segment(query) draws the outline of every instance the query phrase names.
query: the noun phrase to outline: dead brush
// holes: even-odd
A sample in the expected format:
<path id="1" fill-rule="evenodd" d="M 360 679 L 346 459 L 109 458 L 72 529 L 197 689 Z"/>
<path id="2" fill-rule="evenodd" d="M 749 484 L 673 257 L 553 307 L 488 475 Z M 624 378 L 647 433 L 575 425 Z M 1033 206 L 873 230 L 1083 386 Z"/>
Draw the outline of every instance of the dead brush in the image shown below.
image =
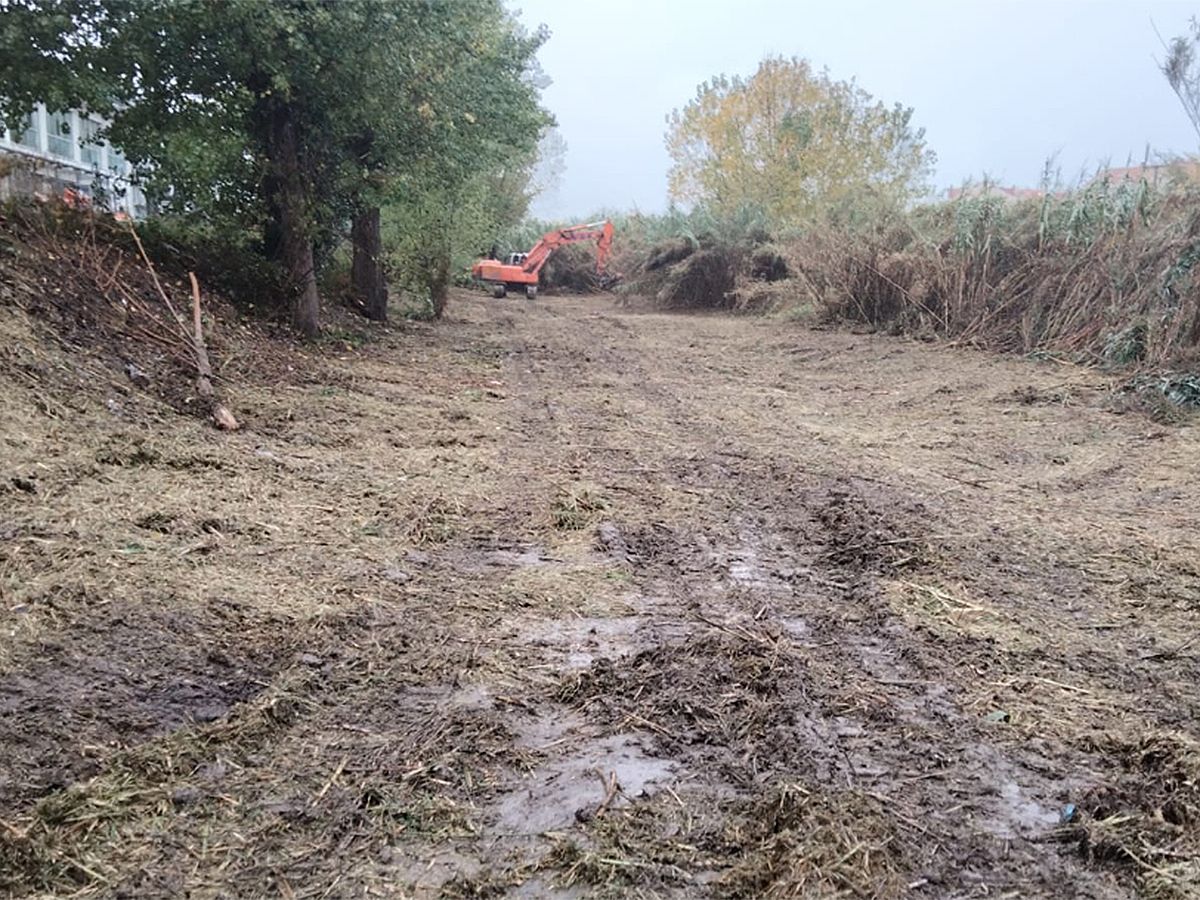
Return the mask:
<path id="1" fill-rule="evenodd" d="M 1057 351 L 1087 362 L 1164 365 L 1200 344 L 1200 296 L 1195 289 L 1194 270 L 1200 258 L 1200 216 L 1182 194 L 1123 184 L 1094 186 L 1068 195 L 1009 206 L 974 198 L 912 215 L 909 229 L 881 234 L 831 230 L 804 236 L 790 250 L 806 292 L 834 320 L 856 321 L 907 334 L 928 332 L 1006 352 Z"/>
<path id="2" fill-rule="evenodd" d="M 1163 900 L 1195 899 L 1200 869 L 1200 741 L 1181 733 L 1156 733 L 1140 739 L 1107 738 L 1091 748 L 1113 759 L 1120 768 L 1116 777 L 1089 792 L 1080 802 L 1078 820 L 1060 828 L 1059 838 L 1076 843 L 1081 853 L 1090 859 L 1131 869 L 1145 896 Z"/>
<path id="3" fill-rule="evenodd" d="M 803 296 L 793 279 L 767 281 L 763 279 L 740 283 L 732 293 L 733 311 L 740 313 L 769 313 L 788 309 L 797 310 L 803 305 Z"/>
<path id="4" fill-rule="evenodd" d="M 927 513 L 921 504 L 908 504 L 908 508 L 889 497 L 878 497 L 852 486 L 838 486 L 829 490 L 816 506 L 816 515 L 821 527 L 821 535 L 827 548 L 822 555 L 823 561 L 836 567 L 869 571 L 893 571 L 926 567 L 935 556 L 935 537 L 924 533 Z"/>
<path id="5" fill-rule="evenodd" d="M 607 510 L 610 505 L 608 499 L 598 490 L 592 487 L 582 486 L 563 490 L 558 493 L 551 505 L 551 522 L 554 528 L 565 531 L 577 531 L 588 527 L 592 522 L 596 514 Z"/>
<path id="6" fill-rule="evenodd" d="M 856 897 L 887 898 L 905 896 L 904 862 L 901 836 L 879 802 L 851 791 L 833 792 L 811 790 L 802 785 L 782 783 L 761 796 L 743 804 L 740 820 L 724 837 L 729 845 L 741 848 L 730 869 L 716 883 L 717 895 L 732 898 Z"/>
<path id="7" fill-rule="evenodd" d="M 689 236 L 664 243 L 649 250 L 637 273 L 626 282 L 622 289 L 624 294 L 649 297 L 657 308 L 676 310 L 717 310 L 734 308 L 736 301 L 734 293 L 737 276 L 746 265 L 747 249 L 737 241 L 706 236 L 702 241 Z"/>
<path id="8" fill-rule="evenodd" d="M 654 295 L 658 307 L 669 309 L 725 309 L 733 305 L 731 295 L 735 285 L 735 279 L 741 258 L 735 249 L 721 247 L 709 249 L 701 249 L 673 265 L 660 270 L 663 274 L 660 285 Z"/>
<path id="9" fill-rule="evenodd" d="M 706 790 L 660 792 L 588 823 L 581 836 L 560 839 L 540 866 L 559 872 L 558 881 L 568 888 L 587 884 L 610 896 L 650 895 L 699 887 L 695 872 L 714 873 L 716 877 L 706 882 L 711 895 L 728 898 L 863 897 L 887 898 L 904 896 L 905 840 L 880 802 L 852 791 L 829 791 L 793 782 L 756 788 L 748 797 L 718 799 Z"/>
<path id="10" fill-rule="evenodd" d="M 107 217 L 57 204 L 38 205 L 10 205 L 0 216 L 0 237 L 11 251 L 0 255 L 0 279 L 8 283 L 7 300 L 54 323 L 69 344 L 97 347 L 118 357 L 133 383 L 152 388 L 178 410 L 212 415 L 220 428 L 237 428 L 233 415 L 213 399 L 213 373 L 202 331 L 199 283 L 193 278 L 175 283 L 161 280 L 132 225 L 123 226 Z M 192 294 L 192 310 L 184 299 Z"/>
<path id="11" fill-rule="evenodd" d="M 725 775 L 737 785 L 751 782 L 755 774 L 788 763 L 787 749 L 795 744 L 788 735 L 795 714 L 785 699 L 790 690 L 802 689 L 803 672 L 789 645 L 750 630 L 721 626 L 714 632 L 652 647 L 625 658 L 597 660 L 589 669 L 564 677 L 553 691 L 554 700 L 573 705 L 616 732 L 630 729 L 648 731 L 670 752 L 692 751 L 703 756 L 707 747 L 735 747 L 734 761 L 722 760 Z"/>
<path id="12" fill-rule="evenodd" d="M 724 841 L 717 805 L 707 798 L 661 792 L 652 797 L 639 798 L 630 805 L 589 821 L 580 836 L 560 837 L 542 862 L 540 867 L 558 872 L 557 880 L 567 888 L 590 885 L 614 896 L 627 896 L 636 889 L 651 891 L 680 887 L 694 882 L 693 872 L 725 868 L 730 848 Z"/>

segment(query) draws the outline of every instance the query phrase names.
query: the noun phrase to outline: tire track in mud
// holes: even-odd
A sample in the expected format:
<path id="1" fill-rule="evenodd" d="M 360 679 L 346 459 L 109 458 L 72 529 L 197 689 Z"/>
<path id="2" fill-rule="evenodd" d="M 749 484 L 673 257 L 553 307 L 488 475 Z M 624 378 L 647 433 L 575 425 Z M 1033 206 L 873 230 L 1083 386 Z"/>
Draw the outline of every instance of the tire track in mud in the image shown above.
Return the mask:
<path id="1" fill-rule="evenodd" d="M 638 424 L 649 437 L 640 455 L 641 471 L 700 497 L 695 522 L 666 523 L 625 496 L 597 531 L 597 550 L 627 570 L 639 596 L 614 628 L 603 616 L 567 628 L 552 620 L 536 631 L 543 649 L 568 657 L 529 730 L 555 751 L 530 783 L 501 803 L 501 823 L 536 822 L 535 831 L 569 830 L 573 835 L 557 843 L 559 870 L 584 883 L 614 876 L 582 865 L 590 849 L 605 850 L 604 823 L 591 820 L 605 773 L 615 774 L 624 791 L 617 805 L 633 817 L 667 793 L 686 806 L 729 806 L 723 827 L 737 829 L 786 783 L 830 797 L 833 809 L 865 798 L 889 830 L 886 871 L 872 873 L 883 895 L 890 883 L 930 896 L 961 896 L 1001 889 L 1051 895 L 1067 882 L 1083 896 L 1126 896 L 1111 883 L 1048 842 L 1066 799 L 1087 784 L 1085 759 L 1063 760 L 1063 747 L 1023 747 L 993 739 L 978 715 L 965 713 L 958 698 L 959 665 L 942 646 L 906 626 L 881 597 L 877 576 L 923 565 L 919 552 L 930 543 L 929 512 L 913 499 L 854 473 L 828 475 L 756 452 L 753 436 L 732 432 L 700 397 L 685 398 L 644 363 L 636 326 L 617 325 L 623 345 L 605 345 L 612 319 L 598 316 L 564 346 L 543 341 L 536 355 L 561 358 L 586 345 L 581 362 L 619 373 L 618 396 L 633 396 L 661 417 Z M 529 453 L 514 467 L 535 472 L 556 452 L 572 459 L 575 470 L 604 482 L 605 459 L 576 445 L 561 368 L 529 369 L 529 345 L 512 354 L 507 364 Z M 689 895 L 739 884 L 726 879 L 779 835 L 765 834 L 696 865 L 637 866 L 621 875 L 633 886 Z"/>
<path id="2" fill-rule="evenodd" d="M 1060 514 L 1037 458 L 1063 449 L 1038 437 L 1045 417 L 1071 434 L 1100 426 L 1038 407 L 1015 435 L 992 403 L 971 421 L 965 395 L 951 413 L 920 372 L 950 364 L 1028 380 L 1016 364 L 801 331 L 744 319 L 594 313 L 590 300 L 502 306 L 462 296 L 462 317 L 419 335 L 395 335 L 310 377 L 305 392 L 261 387 L 267 430 L 216 439 L 160 422 L 153 433 L 204 467 L 163 480 L 164 491 L 134 492 L 140 469 L 125 471 L 129 523 L 47 500 L 64 552 L 95 542 L 113 555 L 151 526 L 158 535 L 110 603 L 75 598 L 68 617 L 25 645 L 0 700 L 0 743 L 27 756 L 12 819 L 0 803 L 0 877 L 8 863 L 21 887 L 148 895 L 401 893 L 418 896 L 1130 896 L 1137 879 L 1120 843 L 1161 836 L 1161 865 L 1187 864 L 1190 775 L 1180 740 L 1127 738 L 1137 727 L 1190 726 L 1198 661 L 1186 645 L 1198 580 L 1181 544 L 1188 494 L 1185 476 L 1155 476 L 1179 503 L 1156 520 L 1130 481 Z M 1075 829 L 1070 847 L 1052 844 L 1059 808 L 1097 783 L 1087 814 L 1142 817 L 1116 837 Z M 972 462 L 947 463 L 975 433 L 995 440 L 987 465 L 1016 465 L 1017 482 L 987 494 Z M 196 481 L 221 501 L 212 522 L 264 521 L 271 527 L 210 537 L 177 486 Z M 1125 502 L 1145 529 L 1092 542 L 1073 525 Z M 97 779 L 39 750 L 75 735 L 96 745 Z M 1136 443 L 1148 463 L 1187 474 L 1173 445 L 1160 458 Z M 1131 723 L 1116 750 L 1096 733 L 1124 715 Z M 112 578 L 102 555 L 79 570 L 81 579 Z M 27 777 L 44 761 L 71 785 Z M 59 683 L 80 702 L 41 702 Z M 208 588 L 174 596 L 159 587 L 201 582 Z"/>
<path id="3" fill-rule="evenodd" d="M 710 577 L 697 583 L 675 559 L 659 563 L 664 571 L 639 572 L 649 593 L 677 598 L 680 620 L 690 624 L 690 637 L 657 643 L 646 650 L 600 661 L 589 672 L 589 709 L 601 708 L 601 719 L 618 727 L 645 722 L 660 751 L 684 761 L 690 771 L 710 773 L 711 782 L 696 786 L 719 794 L 725 785 L 752 794 L 780 779 L 798 779 L 810 789 L 856 791 L 879 798 L 910 843 L 903 867 L 932 893 L 969 891 L 981 885 L 1012 889 L 1036 885 L 1048 893 L 1066 877 L 1086 884 L 1090 875 L 1036 840 L 1050 833 L 1070 784 L 1049 774 L 1059 766 L 1031 753 L 1016 755 L 997 745 L 958 709 L 952 688 L 927 648 L 878 604 L 870 577 L 833 567 L 814 576 L 811 558 L 765 549 L 760 541 L 732 547 L 709 544 L 724 584 Z M 632 708 L 609 709 L 612 694 L 629 699 Z M 781 684 L 772 682 L 780 660 L 786 661 Z M 721 705 L 740 690 L 732 713 Z M 744 715 L 731 729 L 721 717 Z M 694 709 L 721 707 L 717 713 L 694 713 Z M 717 720 L 715 730 L 703 728 L 704 720 Z M 728 661 L 743 664 L 723 673 Z M 699 676 L 718 671 L 715 680 Z"/>

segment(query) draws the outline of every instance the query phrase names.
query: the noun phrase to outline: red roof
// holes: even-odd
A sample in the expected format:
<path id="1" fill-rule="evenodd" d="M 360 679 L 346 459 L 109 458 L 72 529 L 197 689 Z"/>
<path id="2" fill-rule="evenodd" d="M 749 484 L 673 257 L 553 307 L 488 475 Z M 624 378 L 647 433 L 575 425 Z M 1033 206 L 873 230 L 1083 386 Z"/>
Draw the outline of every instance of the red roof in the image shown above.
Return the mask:
<path id="1" fill-rule="evenodd" d="M 1200 160 L 1181 160 L 1162 164 L 1140 165 L 1108 168 L 1097 173 L 1090 183 L 1094 183 L 1106 181 L 1111 182 L 1140 181 L 1144 180 L 1152 184 L 1170 180 L 1200 180 Z"/>

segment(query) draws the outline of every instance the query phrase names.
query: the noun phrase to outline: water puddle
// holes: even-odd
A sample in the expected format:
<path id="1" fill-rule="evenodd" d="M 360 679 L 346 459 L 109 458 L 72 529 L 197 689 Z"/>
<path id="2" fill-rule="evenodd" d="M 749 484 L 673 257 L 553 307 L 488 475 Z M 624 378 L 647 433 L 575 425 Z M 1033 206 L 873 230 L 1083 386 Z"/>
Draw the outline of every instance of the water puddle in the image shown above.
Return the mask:
<path id="1" fill-rule="evenodd" d="M 639 737 L 630 735 L 616 735 L 602 738 L 585 738 L 572 748 L 569 755 L 550 761 L 535 769 L 516 790 L 502 798 L 497 808 L 500 830 L 520 834 L 533 835 L 566 829 L 591 817 L 605 801 L 607 780 L 614 775 L 621 791 L 609 804 L 614 808 L 658 785 L 673 781 L 677 766 L 673 761 L 652 757 L 642 748 Z"/>
<path id="2" fill-rule="evenodd" d="M 999 751 L 990 746 L 981 744 L 966 748 L 962 760 L 983 783 L 981 792 L 985 797 L 979 805 L 980 813 L 974 824 L 981 831 L 1003 839 L 1033 836 L 1044 833 L 1059 822 L 1058 812 L 1042 803 L 1034 795 L 1034 790 L 1021 784 L 1017 779 L 1030 781 L 1030 773 L 1004 759 Z M 1041 793 L 1046 794 L 1046 785 L 1041 785 Z"/>
<path id="3" fill-rule="evenodd" d="M 763 562 L 754 548 L 744 547 L 736 549 L 726 565 L 726 569 L 729 580 L 735 585 L 740 587 L 781 592 L 790 592 L 790 585 L 780 577 L 774 565 L 769 565 Z"/>
<path id="4" fill-rule="evenodd" d="M 1016 782 L 1010 781 L 1001 786 L 1000 795 L 1008 819 L 1020 831 L 1037 833 L 1058 823 L 1059 814 L 1029 797 Z"/>
<path id="5" fill-rule="evenodd" d="M 781 617 L 774 620 L 790 635 L 795 638 L 808 637 L 810 629 L 806 620 L 800 617 Z"/>
<path id="6" fill-rule="evenodd" d="M 534 545 L 511 547 L 464 549 L 454 548 L 435 553 L 422 551 L 411 551 L 405 556 L 408 562 L 419 566 L 442 565 L 465 574 L 478 574 L 501 569 L 522 569 L 557 566 L 562 564 L 563 560 L 547 555 L 542 547 Z"/>
<path id="7" fill-rule="evenodd" d="M 551 648 L 562 653 L 561 664 L 566 671 L 584 670 L 600 657 L 622 655 L 631 651 L 635 645 L 634 636 L 644 620 L 639 616 L 621 616 L 617 617 L 589 617 L 567 620 L 552 620 L 530 624 L 522 630 L 530 644 Z"/>

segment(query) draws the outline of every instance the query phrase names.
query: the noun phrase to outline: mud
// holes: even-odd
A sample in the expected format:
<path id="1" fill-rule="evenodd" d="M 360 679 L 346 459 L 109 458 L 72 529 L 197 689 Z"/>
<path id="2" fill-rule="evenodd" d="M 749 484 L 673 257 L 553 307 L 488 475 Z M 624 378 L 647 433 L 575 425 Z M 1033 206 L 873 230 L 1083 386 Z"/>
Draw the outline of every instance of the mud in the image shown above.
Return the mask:
<path id="1" fill-rule="evenodd" d="M 20 804 L 98 773 L 107 754 L 171 733 L 183 727 L 214 722 L 225 717 L 231 709 L 254 698 L 267 685 L 273 662 L 270 651 L 240 643 L 230 632 L 239 618 L 236 609 L 215 610 L 203 618 L 162 611 L 102 608 L 88 614 L 88 621 L 67 639 L 45 639 L 0 682 L 0 742 L 6 749 L 0 768 L 0 813 L 16 811 Z M 165 633 L 183 637 L 168 656 L 163 654 Z"/>
<path id="2" fill-rule="evenodd" d="M 636 737 L 618 735 L 589 741 L 585 751 L 551 762 L 535 771 L 527 781 L 505 796 L 498 806 L 496 821 L 499 831 L 532 836 L 548 832 L 568 830 L 577 823 L 590 821 L 603 806 L 606 815 L 608 810 L 618 810 L 630 800 L 651 792 L 659 785 L 673 783 L 678 767 L 675 763 L 648 755 Z M 620 796 L 605 805 L 608 790 L 606 779 L 614 778 Z"/>
<path id="3" fill-rule="evenodd" d="M 229 397 L 250 430 L 222 436 L 132 393 L 114 414 L 103 378 L 71 394 L 79 413 L 69 428 L 47 408 L 29 368 L 0 368 L 11 476 L 37 486 L 0 493 L 0 761 L 0 889 L 16 896 L 545 896 L 1194 897 L 1199 853 L 1200 659 L 1199 476 L 1193 425 L 1168 430 L 1109 410 L 1101 378 L 1051 365 L 758 320 L 630 314 L 596 298 L 501 304 L 459 294 L 446 324 L 383 333 L 361 348 L 279 357 L 278 371 L 242 371 Z M 27 321 L 0 319 L 14 347 L 40 340 Z"/>

